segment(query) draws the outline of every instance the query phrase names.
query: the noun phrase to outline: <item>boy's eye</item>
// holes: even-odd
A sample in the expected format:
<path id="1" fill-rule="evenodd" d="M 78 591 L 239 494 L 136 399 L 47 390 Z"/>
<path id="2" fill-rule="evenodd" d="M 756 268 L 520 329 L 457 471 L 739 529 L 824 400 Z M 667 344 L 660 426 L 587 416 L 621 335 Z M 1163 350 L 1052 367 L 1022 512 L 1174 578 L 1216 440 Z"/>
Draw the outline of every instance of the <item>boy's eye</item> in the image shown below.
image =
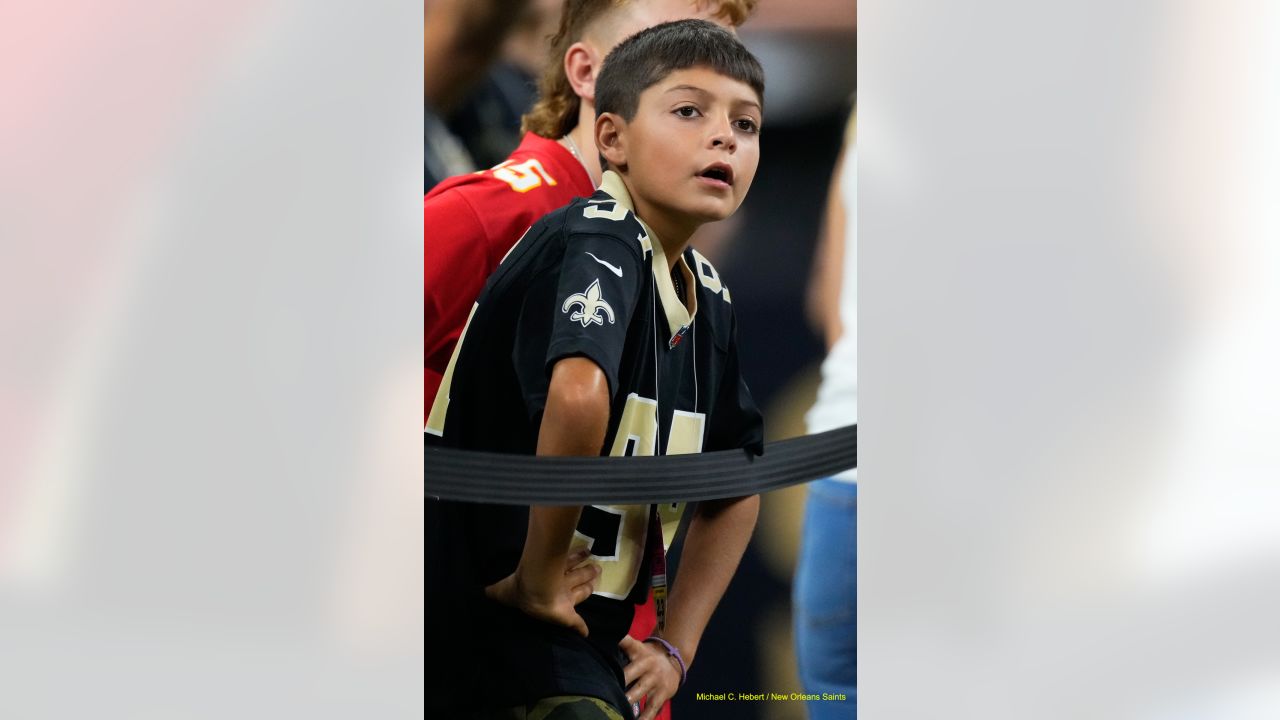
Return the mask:
<path id="1" fill-rule="evenodd" d="M 699 114 L 698 110 L 693 106 L 683 106 L 673 111 L 679 116 L 689 118 L 698 116 Z"/>
<path id="2" fill-rule="evenodd" d="M 749 118 L 742 118 L 734 122 L 739 130 L 751 133 L 758 133 L 759 128 L 755 121 Z"/>

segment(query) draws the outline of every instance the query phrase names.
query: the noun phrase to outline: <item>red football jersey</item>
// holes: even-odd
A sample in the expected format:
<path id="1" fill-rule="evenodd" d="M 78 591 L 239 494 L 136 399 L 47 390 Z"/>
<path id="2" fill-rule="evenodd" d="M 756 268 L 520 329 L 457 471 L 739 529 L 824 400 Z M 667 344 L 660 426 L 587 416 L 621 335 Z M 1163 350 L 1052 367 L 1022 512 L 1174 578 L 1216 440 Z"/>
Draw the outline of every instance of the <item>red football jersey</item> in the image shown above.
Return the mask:
<path id="1" fill-rule="evenodd" d="M 560 143 L 529 133 L 506 161 L 488 170 L 447 179 L 432 189 L 424 198 L 425 332 L 424 336 L 425 380 L 424 422 L 472 306 L 488 278 L 512 246 L 535 221 L 577 198 L 590 196 L 595 188 L 582 164 Z"/>

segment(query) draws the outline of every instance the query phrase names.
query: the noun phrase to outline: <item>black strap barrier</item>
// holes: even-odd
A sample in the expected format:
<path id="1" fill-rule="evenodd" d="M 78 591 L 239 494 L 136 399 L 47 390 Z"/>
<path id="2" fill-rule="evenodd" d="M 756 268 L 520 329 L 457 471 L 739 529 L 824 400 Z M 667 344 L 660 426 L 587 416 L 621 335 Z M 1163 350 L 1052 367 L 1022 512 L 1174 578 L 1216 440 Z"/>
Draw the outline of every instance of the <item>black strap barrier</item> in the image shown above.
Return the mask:
<path id="1" fill-rule="evenodd" d="M 468 451 L 429 446 L 425 448 L 425 495 L 438 499 L 520 505 L 642 504 L 698 501 L 758 494 L 829 476 L 857 466 L 857 427 L 852 425 L 821 433 L 766 444 L 764 455 L 757 458 L 743 449 L 682 455 L 641 457 L 541 457 Z"/>

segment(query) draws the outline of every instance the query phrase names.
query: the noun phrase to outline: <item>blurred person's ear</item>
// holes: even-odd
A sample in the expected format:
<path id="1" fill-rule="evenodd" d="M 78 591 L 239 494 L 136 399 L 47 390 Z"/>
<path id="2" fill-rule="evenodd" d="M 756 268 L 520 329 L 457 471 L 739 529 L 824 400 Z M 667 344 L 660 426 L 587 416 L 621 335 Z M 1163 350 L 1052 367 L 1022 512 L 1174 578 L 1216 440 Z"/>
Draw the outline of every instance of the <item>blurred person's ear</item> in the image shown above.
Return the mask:
<path id="1" fill-rule="evenodd" d="M 627 161 L 625 134 L 626 121 L 615 113 L 602 113 L 596 118 L 595 131 L 595 139 L 598 151 L 608 162 L 611 167 L 622 171 L 626 171 Z"/>
<path id="2" fill-rule="evenodd" d="M 584 101 L 594 103 L 595 81 L 604 57 L 594 47 L 587 43 L 579 41 L 570 46 L 564 57 L 564 69 L 569 82 L 575 93 Z"/>

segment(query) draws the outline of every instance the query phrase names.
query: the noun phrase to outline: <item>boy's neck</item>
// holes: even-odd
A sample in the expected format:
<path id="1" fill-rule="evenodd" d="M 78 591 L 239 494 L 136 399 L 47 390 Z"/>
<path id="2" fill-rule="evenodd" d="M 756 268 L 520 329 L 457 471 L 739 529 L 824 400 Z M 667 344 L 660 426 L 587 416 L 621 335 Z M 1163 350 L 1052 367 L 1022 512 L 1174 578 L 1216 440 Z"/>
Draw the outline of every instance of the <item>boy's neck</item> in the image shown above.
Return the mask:
<path id="1" fill-rule="evenodd" d="M 646 199 L 635 193 L 626 176 L 619 173 L 631 194 L 637 217 L 643 220 L 653 231 L 662 247 L 668 266 L 668 271 L 673 271 L 678 260 L 689 245 L 692 236 L 699 226 L 697 223 L 681 222 L 658 209 Z"/>

